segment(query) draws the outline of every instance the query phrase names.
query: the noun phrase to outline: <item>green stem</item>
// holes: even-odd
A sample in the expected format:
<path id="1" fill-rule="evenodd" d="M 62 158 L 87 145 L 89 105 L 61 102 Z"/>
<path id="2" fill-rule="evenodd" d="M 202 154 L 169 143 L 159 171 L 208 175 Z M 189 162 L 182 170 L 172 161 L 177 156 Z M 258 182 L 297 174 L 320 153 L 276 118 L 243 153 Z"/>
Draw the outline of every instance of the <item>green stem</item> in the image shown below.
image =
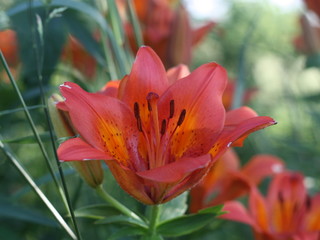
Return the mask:
<path id="1" fill-rule="evenodd" d="M 151 237 L 154 237 L 156 234 L 156 229 L 159 219 L 160 215 L 161 205 L 153 205 L 152 207 L 150 220 L 149 229 L 149 233 Z"/>
<path id="2" fill-rule="evenodd" d="M 117 209 L 125 215 L 135 219 L 143 222 L 143 220 L 135 213 L 122 204 L 106 192 L 103 188 L 102 184 L 95 189 L 100 197 Z"/>

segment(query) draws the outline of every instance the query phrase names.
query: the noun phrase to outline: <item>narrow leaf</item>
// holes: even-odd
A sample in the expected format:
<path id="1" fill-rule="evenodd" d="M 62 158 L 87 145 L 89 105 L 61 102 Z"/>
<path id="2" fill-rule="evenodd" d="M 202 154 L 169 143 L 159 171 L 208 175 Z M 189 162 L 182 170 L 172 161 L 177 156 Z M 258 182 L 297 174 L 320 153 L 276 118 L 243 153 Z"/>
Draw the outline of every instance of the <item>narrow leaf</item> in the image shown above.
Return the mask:
<path id="1" fill-rule="evenodd" d="M 83 207 L 75 210 L 75 212 L 74 212 L 76 217 L 81 217 L 95 219 L 104 219 L 107 217 L 118 215 L 120 214 L 120 211 L 109 205 L 105 204 L 95 204 L 97 205 L 92 205 Z"/>
<path id="2" fill-rule="evenodd" d="M 5 143 L 11 143 L 28 144 L 34 144 L 38 143 L 34 135 L 28 135 L 30 136 L 21 137 L 19 138 L 9 139 L 1 140 Z M 39 134 L 40 138 L 41 138 L 42 142 L 46 142 L 50 141 L 50 137 L 49 132 L 44 132 L 46 133 Z"/>
<path id="3" fill-rule="evenodd" d="M 59 225 L 53 220 L 43 215 L 35 209 L 26 208 L 22 206 L 16 205 L 11 204 L 10 202 L 1 200 L 0 203 L 0 217 L 5 217 L 34 223 L 47 226 L 54 227 L 58 227 Z"/>
<path id="4" fill-rule="evenodd" d="M 119 215 L 115 216 L 107 217 L 101 220 L 96 221 L 95 223 L 100 224 L 110 224 L 114 223 L 129 225 L 139 226 L 145 228 L 147 228 L 146 224 L 143 222 L 133 218 L 123 215 Z"/>

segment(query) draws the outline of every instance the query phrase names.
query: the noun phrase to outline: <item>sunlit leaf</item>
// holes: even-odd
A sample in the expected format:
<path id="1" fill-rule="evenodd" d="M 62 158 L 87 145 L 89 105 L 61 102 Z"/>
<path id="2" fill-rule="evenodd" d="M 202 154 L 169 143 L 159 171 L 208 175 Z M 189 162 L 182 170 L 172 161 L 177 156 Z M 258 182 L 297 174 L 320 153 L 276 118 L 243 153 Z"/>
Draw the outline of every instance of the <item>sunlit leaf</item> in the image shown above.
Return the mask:
<path id="1" fill-rule="evenodd" d="M 115 215 L 117 216 L 104 217 L 106 218 L 97 221 L 94 223 L 101 224 L 110 224 L 114 223 L 119 224 L 131 225 L 138 226 L 145 228 L 147 228 L 147 227 L 144 222 L 138 220 L 124 215 Z"/>
<path id="2" fill-rule="evenodd" d="M 121 213 L 118 210 L 111 206 L 106 204 L 95 204 L 97 205 L 93 205 L 82 207 L 78 209 L 76 209 L 74 213 L 76 217 L 81 217 L 95 219 L 104 219 L 107 217 L 118 215 Z"/>
<path id="3" fill-rule="evenodd" d="M 213 221 L 216 216 L 221 214 L 221 210 L 222 206 L 218 206 L 212 207 L 200 211 L 196 214 L 191 214 L 178 217 L 173 219 L 167 220 L 159 224 L 157 228 L 157 232 L 163 236 L 168 237 L 176 237 L 186 235 L 191 233 L 202 228 Z"/>
<path id="4" fill-rule="evenodd" d="M 12 139 L 7 139 L 1 140 L 5 143 L 11 143 L 28 144 L 36 144 L 37 142 L 36 137 L 35 139 L 34 135 L 30 135 L 30 136 L 21 137 Z M 50 141 L 50 136 L 49 132 L 47 132 L 40 134 L 40 137 L 43 142 L 47 142 Z"/>
<path id="5" fill-rule="evenodd" d="M 176 198 L 162 205 L 161 210 L 160 220 L 162 221 L 177 217 L 183 215 L 186 211 L 188 207 L 187 202 L 188 193 L 186 192 Z"/>

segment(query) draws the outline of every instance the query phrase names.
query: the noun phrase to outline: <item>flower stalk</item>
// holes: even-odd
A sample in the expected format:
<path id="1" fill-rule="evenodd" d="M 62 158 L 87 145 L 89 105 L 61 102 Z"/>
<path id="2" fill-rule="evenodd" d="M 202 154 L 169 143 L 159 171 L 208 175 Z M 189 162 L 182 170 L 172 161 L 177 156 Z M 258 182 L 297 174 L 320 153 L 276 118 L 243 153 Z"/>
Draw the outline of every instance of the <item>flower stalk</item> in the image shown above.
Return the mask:
<path id="1" fill-rule="evenodd" d="M 132 218 L 143 222 L 143 220 L 135 213 L 122 204 L 114 198 L 108 193 L 106 192 L 101 183 L 96 189 L 97 194 L 108 203 L 125 215 Z"/>
<path id="2" fill-rule="evenodd" d="M 158 223 L 161 211 L 161 205 L 159 204 L 157 205 L 153 205 L 151 210 L 151 214 L 149 228 L 149 234 L 151 238 L 152 239 L 157 236 L 156 228 Z"/>

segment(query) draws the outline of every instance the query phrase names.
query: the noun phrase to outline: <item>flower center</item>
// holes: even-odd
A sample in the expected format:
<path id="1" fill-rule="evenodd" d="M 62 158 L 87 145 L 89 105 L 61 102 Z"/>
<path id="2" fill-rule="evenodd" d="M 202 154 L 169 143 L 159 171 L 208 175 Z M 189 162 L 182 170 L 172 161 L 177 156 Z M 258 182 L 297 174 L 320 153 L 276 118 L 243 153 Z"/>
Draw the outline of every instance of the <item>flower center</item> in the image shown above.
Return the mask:
<path id="1" fill-rule="evenodd" d="M 148 104 L 149 118 L 146 124 L 143 124 L 140 114 L 140 108 L 139 103 L 135 102 L 134 105 L 134 114 L 137 122 L 137 126 L 138 130 L 142 133 L 143 138 L 146 145 L 144 149 L 148 150 L 147 151 L 147 160 L 149 169 L 151 169 L 162 166 L 169 162 L 169 149 L 170 144 L 168 144 L 171 140 L 176 131 L 181 125 L 184 121 L 186 115 L 186 111 L 184 108 L 181 112 L 177 122 L 174 127 L 173 131 L 168 132 L 167 130 L 170 122 L 174 116 L 175 112 L 175 103 L 172 99 L 169 104 L 169 116 L 165 119 L 159 120 L 158 107 L 158 103 L 159 95 L 153 92 L 149 92 L 146 98 Z"/>

